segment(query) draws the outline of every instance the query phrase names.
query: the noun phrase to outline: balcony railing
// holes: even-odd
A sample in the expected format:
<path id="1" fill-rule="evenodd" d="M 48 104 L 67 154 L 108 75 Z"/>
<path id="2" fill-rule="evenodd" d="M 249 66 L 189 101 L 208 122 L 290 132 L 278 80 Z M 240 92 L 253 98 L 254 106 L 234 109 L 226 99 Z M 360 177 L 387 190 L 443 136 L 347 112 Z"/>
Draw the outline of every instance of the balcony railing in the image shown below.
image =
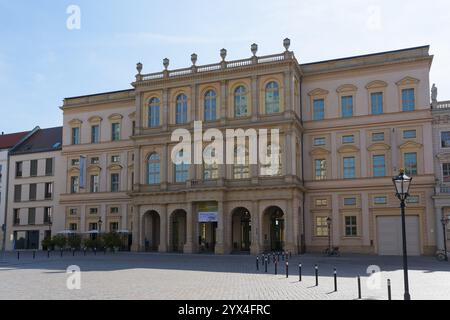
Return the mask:
<path id="1" fill-rule="evenodd" d="M 450 185 L 438 185 L 436 188 L 436 193 L 441 194 L 449 194 L 450 196 Z"/>
<path id="2" fill-rule="evenodd" d="M 245 68 L 254 65 L 271 63 L 296 59 L 291 51 L 287 51 L 283 53 L 264 56 L 254 56 L 250 58 L 231 61 L 227 61 L 223 60 L 222 62 L 200 66 L 193 65 L 189 68 L 185 68 L 172 70 L 167 69 L 161 72 L 145 74 L 136 74 L 136 82 L 158 80 L 168 78 L 174 78 L 192 75 L 198 73 L 205 73 L 228 69 Z"/>
<path id="3" fill-rule="evenodd" d="M 441 101 L 437 103 L 435 109 L 450 109 L 450 100 L 448 101 Z"/>

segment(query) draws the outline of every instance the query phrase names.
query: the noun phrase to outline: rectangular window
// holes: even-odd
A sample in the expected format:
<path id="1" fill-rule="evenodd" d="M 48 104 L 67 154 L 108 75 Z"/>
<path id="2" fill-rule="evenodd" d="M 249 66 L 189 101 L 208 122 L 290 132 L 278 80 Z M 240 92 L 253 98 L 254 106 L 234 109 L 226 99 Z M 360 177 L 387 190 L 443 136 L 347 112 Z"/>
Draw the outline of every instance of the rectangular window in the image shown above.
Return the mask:
<path id="1" fill-rule="evenodd" d="M 328 203 L 327 199 L 316 199 L 315 201 L 315 205 L 318 207 L 324 207 L 325 205 L 325 208 L 328 204 Z"/>
<path id="2" fill-rule="evenodd" d="M 405 173 L 409 176 L 413 175 L 417 175 L 417 153 L 413 152 L 411 153 L 405 153 L 404 155 L 404 159 Z"/>
<path id="3" fill-rule="evenodd" d="M 119 163 L 120 161 L 120 156 L 118 155 L 115 155 L 111 156 L 111 162 L 114 163 Z"/>
<path id="4" fill-rule="evenodd" d="M 324 236 L 322 237 L 328 236 L 328 230 L 327 217 L 325 216 L 319 216 L 321 217 L 316 217 L 316 233 L 315 231 L 316 236 Z"/>
<path id="5" fill-rule="evenodd" d="M 72 208 L 69 210 L 69 214 L 72 215 L 77 215 L 77 209 L 76 208 Z"/>
<path id="6" fill-rule="evenodd" d="M 90 208 L 89 211 L 90 214 L 93 215 L 97 215 L 98 213 L 98 208 Z"/>
<path id="7" fill-rule="evenodd" d="M 47 158 L 45 164 L 45 175 L 48 176 L 53 176 L 53 158 Z"/>
<path id="8" fill-rule="evenodd" d="M 119 228 L 119 223 L 117 222 L 111 222 L 110 225 L 110 232 L 117 232 Z"/>
<path id="9" fill-rule="evenodd" d="M 354 143 L 354 135 L 346 135 L 342 137 L 342 142 L 343 144 Z"/>
<path id="10" fill-rule="evenodd" d="M 92 163 L 90 164 L 99 164 L 99 157 L 92 157 L 90 162 Z"/>
<path id="11" fill-rule="evenodd" d="M 16 172 L 15 176 L 18 177 L 22 177 L 22 174 L 23 162 L 16 162 L 16 169 L 15 174 Z"/>
<path id="12" fill-rule="evenodd" d="M 35 220 L 36 210 L 35 208 L 29 208 L 28 211 L 28 225 L 33 225 L 35 224 Z"/>
<path id="13" fill-rule="evenodd" d="M 375 93 L 371 93 L 371 110 L 373 115 L 383 114 L 383 93 L 381 92 L 377 92 Z"/>
<path id="14" fill-rule="evenodd" d="M 30 177 L 35 177 L 37 176 L 38 166 L 38 160 L 31 160 L 30 163 Z"/>
<path id="15" fill-rule="evenodd" d="M 416 130 L 404 130 L 403 133 L 403 138 L 406 139 L 412 139 L 416 138 Z"/>
<path id="16" fill-rule="evenodd" d="M 43 223 L 45 224 L 49 224 L 51 223 L 52 211 L 52 207 L 45 207 L 44 210 L 44 214 Z"/>
<path id="17" fill-rule="evenodd" d="M 90 178 L 90 191 L 91 193 L 95 193 L 99 192 L 99 176 L 97 175 L 91 175 Z"/>
<path id="18" fill-rule="evenodd" d="M 110 213 L 113 214 L 118 214 L 119 212 L 119 208 L 117 207 L 111 207 L 110 209 Z"/>
<path id="19" fill-rule="evenodd" d="M 444 131 L 442 132 L 441 133 L 441 147 L 444 148 L 449 148 L 450 146 L 450 131 Z"/>
<path id="20" fill-rule="evenodd" d="M 316 159 L 315 162 L 315 180 L 325 180 L 326 178 L 326 160 L 324 159 Z"/>
<path id="21" fill-rule="evenodd" d="M 78 228 L 76 227 L 78 226 L 77 223 L 70 223 L 69 226 L 69 230 L 73 231 L 77 231 Z"/>
<path id="22" fill-rule="evenodd" d="M 13 209 L 13 224 L 16 225 L 20 225 L 20 209 Z"/>
<path id="23" fill-rule="evenodd" d="M 406 201 L 409 204 L 418 204 L 420 199 L 420 197 L 418 196 L 411 196 L 407 198 Z"/>
<path id="24" fill-rule="evenodd" d="M 387 204 L 387 197 L 385 196 L 378 196 L 374 198 L 374 204 L 378 205 L 382 205 Z"/>
<path id="25" fill-rule="evenodd" d="M 182 164 L 176 164 L 175 167 L 175 182 L 186 182 L 188 178 L 189 170 L 189 165 L 184 163 L 180 163 Z M 236 173 L 235 171 L 235 175 L 236 177 Z"/>
<path id="26" fill-rule="evenodd" d="M 115 173 L 113 174 L 111 174 L 111 192 L 119 192 L 119 174 Z"/>
<path id="27" fill-rule="evenodd" d="M 77 159 L 71 159 L 71 166 L 79 166 L 79 158 L 75 158 Z"/>
<path id="28" fill-rule="evenodd" d="M 345 219 L 345 236 L 348 237 L 352 237 L 357 236 L 357 217 L 355 216 L 346 216 Z"/>
<path id="29" fill-rule="evenodd" d="M 79 177 L 77 176 L 72 176 L 70 182 L 71 180 L 70 187 L 70 192 L 73 193 L 78 193 L 79 189 Z"/>
<path id="30" fill-rule="evenodd" d="M 321 146 L 326 145 L 326 139 L 323 137 L 318 137 L 320 138 L 315 138 L 314 141 L 314 146 Z"/>
<path id="31" fill-rule="evenodd" d="M 450 182 L 450 163 L 443 163 L 442 166 L 443 183 L 444 182 Z"/>
<path id="32" fill-rule="evenodd" d="M 352 198 L 344 198 L 344 205 L 347 206 L 355 206 L 356 204 L 356 198 L 354 197 L 350 197 Z"/>
<path id="33" fill-rule="evenodd" d="M 120 139 L 120 124 L 118 123 L 112 123 L 111 129 L 112 131 L 111 136 L 111 140 L 114 141 L 119 141 Z"/>
<path id="34" fill-rule="evenodd" d="M 355 170 L 355 157 L 344 157 L 343 159 L 343 163 L 344 179 L 352 179 L 356 177 Z"/>
<path id="35" fill-rule="evenodd" d="M 74 145 L 78 145 L 79 143 L 79 129 L 78 127 L 74 127 L 73 129 L 72 127 L 72 144 Z"/>
<path id="36" fill-rule="evenodd" d="M 403 89 L 402 92 L 402 110 L 405 111 L 413 111 L 415 108 L 415 92 L 413 88 L 409 89 Z"/>
<path id="37" fill-rule="evenodd" d="M 14 188 L 14 200 L 15 202 L 19 202 L 21 201 L 22 185 L 15 185 Z"/>
<path id="38" fill-rule="evenodd" d="M 341 98 L 342 116 L 343 118 L 352 117 L 353 115 L 353 96 L 344 96 L 342 97 Z"/>
<path id="39" fill-rule="evenodd" d="M 36 200 L 36 196 L 37 186 L 36 184 L 30 184 L 29 187 L 29 199 L 30 201 L 34 201 Z"/>
<path id="40" fill-rule="evenodd" d="M 132 136 L 134 136 L 136 131 L 136 121 L 132 121 Z"/>
<path id="41" fill-rule="evenodd" d="M 99 143 L 99 125 L 95 125 L 91 126 L 91 143 L 95 144 Z"/>
<path id="42" fill-rule="evenodd" d="M 51 199 L 53 194 L 53 183 L 45 183 L 44 198 L 47 199 Z"/>
<path id="43" fill-rule="evenodd" d="M 97 223 L 89 223 L 89 231 L 98 230 L 98 226 Z"/>
<path id="44" fill-rule="evenodd" d="M 324 104 L 324 99 L 314 99 L 313 102 L 313 120 L 323 120 L 325 115 Z"/>
<path id="45" fill-rule="evenodd" d="M 373 158 L 373 176 L 376 177 L 383 177 L 386 175 L 385 166 L 385 155 L 374 155 Z"/>
<path id="46" fill-rule="evenodd" d="M 384 133 L 385 132 L 381 132 L 379 133 L 373 133 L 372 136 L 372 141 L 375 142 L 384 141 L 385 138 Z"/>

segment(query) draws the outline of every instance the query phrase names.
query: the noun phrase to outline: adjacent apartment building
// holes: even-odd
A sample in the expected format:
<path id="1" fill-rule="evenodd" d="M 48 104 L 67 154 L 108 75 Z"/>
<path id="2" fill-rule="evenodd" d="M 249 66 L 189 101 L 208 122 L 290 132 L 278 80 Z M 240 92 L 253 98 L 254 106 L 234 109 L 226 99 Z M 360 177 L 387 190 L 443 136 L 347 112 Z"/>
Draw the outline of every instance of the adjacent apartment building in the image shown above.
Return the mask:
<path id="1" fill-rule="evenodd" d="M 59 200 L 59 193 L 64 182 L 56 173 L 61 171 L 60 166 L 62 162 L 61 156 L 62 138 L 62 127 L 45 129 L 36 128 L 27 138 L 10 150 L 10 162 L 8 189 L 8 206 L 6 223 L 7 237 L 6 250 L 42 249 L 41 241 L 51 235 L 52 226 L 54 213 L 58 212 Z M 61 226 L 55 225 L 55 229 L 61 230 Z"/>
<path id="2" fill-rule="evenodd" d="M 228 62 L 226 49 L 221 50 L 220 63 L 197 66 L 197 54 L 191 56 L 192 63 L 188 68 L 169 70 L 169 59 L 165 59 L 163 72 L 142 74 L 143 65 L 138 63 L 133 89 L 64 99 L 62 108 L 64 123 L 61 168 L 61 210 L 58 217 L 63 228 L 80 232 L 121 230 L 132 234 L 131 249 L 137 251 L 211 252 L 216 253 L 278 251 L 321 251 L 331 243 L 343 251 L 388 255 L 401 253 L 399 204 L 395 196 L 391 178 L 401 168 L 414 177 L 411 196 L 408 201 L 407 222 L 409 253 L 413 255 L 434 253 L 436 217 L 432 198 L 435 184 L 433 158 L 429 74 L 432 61 L 428 46 L 306 64 L 300 64 L 289 47 L 290 41 L 286 38 L 284 53 L 258 57 L 256 44 L 251 46 L 251 58 Z M 203 129 L 216 128 L 223 134 L 228 129 L 279 129 L 280 158 L 279 167 L 269 169 L 265 165 L 244 163 L 224 164 L 174 164 L 170 159 L 176 143 L 170 139 L 175 128 L 194 132 L 194 121 L 202 121 Z M 222 142 L 224 153 L 237 157 L 238 150 Z M 248 140 L 244 153 L 253 150 Z M 209 147 L 205 141 L 201 152 Z"/>
<path id="3" fill-rule="evenodd" d="M 439 249 L 444 249 L 444 241 L 447 241 L 447 248 L 450 248 L 450 161 L 450 101 L 434 101 L 432 110 L 433 120 L 433 137 L 434 163 L 436 175 L 436 185 L 434 198 L 435 204 L 435 212 L 436 244 Z M 446 237 L 444 239 L 444 233 Z"/>
<path id="4" fill-rule="evenodd" d="M 7 191 L 8 179 L 9 157 L 9 150 L 13 148 L 17 144 L 24 140 L 30 132 L 19 132 L 17 133 L 6 134 L 2 133 L 0 136 L 0 227 L 0 236 L 1 242 L 0 249 L 3 249 L 4 244 L 7 239 L 4 239 L 6 227 L 5 220 L 6 215 Z"/>

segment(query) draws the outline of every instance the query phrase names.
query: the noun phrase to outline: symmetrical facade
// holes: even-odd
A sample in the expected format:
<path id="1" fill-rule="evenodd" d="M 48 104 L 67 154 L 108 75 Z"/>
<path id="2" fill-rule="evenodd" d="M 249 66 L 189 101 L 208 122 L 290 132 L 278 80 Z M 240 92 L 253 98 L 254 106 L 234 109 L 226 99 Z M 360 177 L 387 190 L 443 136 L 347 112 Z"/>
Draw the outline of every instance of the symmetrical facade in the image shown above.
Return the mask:
<path id="1" fill-rule="evenodd" d="M 63 107 L 64 120 L 62 176 L 66 178 L 61 197 L 61 224 L 63 228 L 86 232 L 93 230 L 131 232 L 131 250 L 231 253 L 239 251 L 257 253 L 264 251 L 318 251 L 327 246 L 329 239 L 344 251 L 384 254 L 400 254 L 398 202 L 395 198 L 391 178 L 402 166 L 415 178 L 407 212 L 410 254 L 430 254 L 435 248 L 435 220 L 432 198 L 434 190 L 434 168 L 432 158 L 432 120 L 430 108 L 429 75 L 432 60 L 427 47 L 423 47 L 308 64 L 298 63 L 286 40 L 284 53 L 262 57 L 257 56 L 257 45 L 252 46 L 253 58 L 234 61 L 226 61 L 226 50 L 221 51 L 222 61 L 216 65 L 196 66 L 197 56 L 192 54 L 192 67 L 169 71 L 169 61 L 164 59 L 164 72 L 142 75 L 142 64 L 138 64 L 134 89 L 65 99 Z M 272 171 L 260 164 L 173 164 L 170 158 L 177 142 L 170 139 L 175 128 L 194 132 L 194 121 L 202 121 L 203 129 L 215 128 L 224 134 L 227 129 L 279 129 L 280 165 Z M 224 155 L 238 152 L 222 142 Z M 245 152 L 252 150 L 248 143 Z M 333 222 L 328 227 L 327 218 Z"/>
<path id="2" fill-rule="evenodd" d="M 8 172 L 9 177 L 8 186 L 8 204 L 6 226 L 8 238 L 6 242 L 6 250 L 21 250 L 42 249 L 41 241 L 51 235 L 54 215 L 59 212 L 59 195 L 64 179 L 59 178 L 57 172 L 62 172 L 60 165 L 62 161 L 61 157 L 62 135 L 62 127 L 45 129 L 35 128 L 27 138 L 10 150 L 9 155 L 10 168 Z M 60 226 L 55 225 L 55 230 Z"/>

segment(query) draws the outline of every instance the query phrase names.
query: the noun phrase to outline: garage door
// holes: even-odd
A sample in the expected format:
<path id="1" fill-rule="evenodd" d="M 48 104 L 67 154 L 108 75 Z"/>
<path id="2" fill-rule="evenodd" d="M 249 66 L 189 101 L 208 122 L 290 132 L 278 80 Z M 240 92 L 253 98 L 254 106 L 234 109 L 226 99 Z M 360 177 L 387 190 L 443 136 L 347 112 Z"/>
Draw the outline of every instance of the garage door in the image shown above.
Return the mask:
<path id="1" fill-rule="evenodd" d="M 402 255 L 402 240 L 401 217 L 377 217 L 377 224 L 378 246 L 378 255 Z M 420 255 L 419 217 L 414 216 L 412 217 L 406 217 L 406 238 L 408 255 L 414 256 Z"/>

